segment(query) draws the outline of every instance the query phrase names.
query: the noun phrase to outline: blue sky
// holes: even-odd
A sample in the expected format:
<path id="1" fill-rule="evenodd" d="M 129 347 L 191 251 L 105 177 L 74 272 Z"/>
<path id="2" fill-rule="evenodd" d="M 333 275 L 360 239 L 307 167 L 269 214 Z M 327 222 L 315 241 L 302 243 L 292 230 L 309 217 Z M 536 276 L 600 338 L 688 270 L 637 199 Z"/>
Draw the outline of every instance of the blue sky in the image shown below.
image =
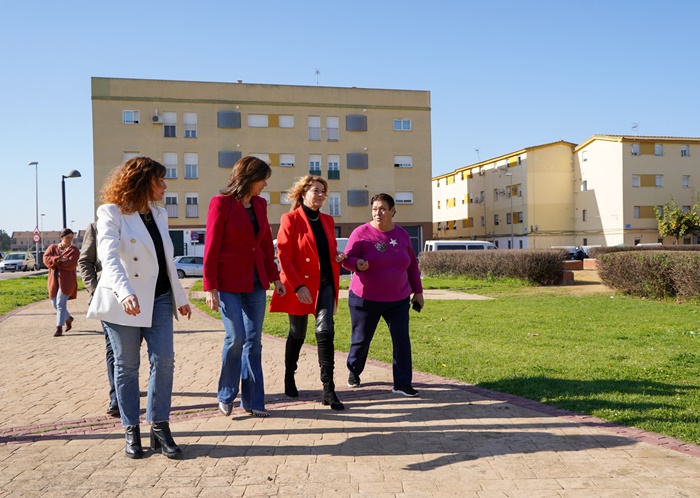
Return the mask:
<path id="1" fill-rule="evenodd" d="M 0 230 L 32 230 L 35 224 L 35 170 L 26 164 L 39 161 L 39 207 L 45 231 L 61 228 L 61 175 L 76 168 L 84 177 L 66 180 L 68 224 L 77 230 L 93 220 L 93 193 L 90 82 L 91 76 L 253 83 L 316 85 L 315 68 L 320 69 L 319 85 L 329 86 L 426 90 L 431 91 L 433 176 L 477 161 L 477 152 L 483 160 L 528 146 L 562 139 L 579 143 L 595 133 L 632 134 L 632 124 L 637 122 L 639 135 L 700 136 L 698 87 L 699 3 L 690 1 L 601 0 L 593 1 L 461 0 L 415 1 L 363 0 L 327 2 L 298 1 L 199 1 L 125 0 L 107 3 L 69 0 L 62 2 L 13 2 L 3 7 L 0 35 L 2 72 L 0 90 L 5 118 L 0 121 L 3 191 L 0 197 Z"/>

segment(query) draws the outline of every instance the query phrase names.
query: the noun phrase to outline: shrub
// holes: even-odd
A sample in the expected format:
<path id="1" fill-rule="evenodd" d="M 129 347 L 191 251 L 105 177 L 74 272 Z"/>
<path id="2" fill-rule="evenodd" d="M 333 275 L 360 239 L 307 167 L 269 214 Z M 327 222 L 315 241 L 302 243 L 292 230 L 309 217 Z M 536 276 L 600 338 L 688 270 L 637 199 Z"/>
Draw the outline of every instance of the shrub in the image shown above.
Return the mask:
<path id="1" fill-rule="evenodd" d="M 658 299 L 677 297 L 688 299 L 700 298 L 700 254 L 696 251 L 656 251 L 626 251 L 601 254 L 598 258 L 598 269 L 602 282 L 614 289 L 637 296 Z"/>
<path id="2" fill-rule="evenodd" d="M 617 252 L 646 251 L 658 251 L 687 252 L 700 251 L 700 245 L 684 245 L 662 246 L 620 246 L 598 247 L 594 247 L 590 249 L 589 254 L 590 258 L 597 258 L 601 255 Z"/>
<path id="3" fill-rule="evenodd" d="M 530 249 L 518 250 L 451 251 L 432 251 L 422 252 L 420 256 L 420 268 L 422 273 L 429 276 L 445 275 L 450 276 L 463 276 L 477 278 L 504 277 L 513 277 L 541 285 L 550 285 L 558 283 L 561 278 L 562 262 L 566 257 L 566 252 L 561 249 L 546 250 Z"/>

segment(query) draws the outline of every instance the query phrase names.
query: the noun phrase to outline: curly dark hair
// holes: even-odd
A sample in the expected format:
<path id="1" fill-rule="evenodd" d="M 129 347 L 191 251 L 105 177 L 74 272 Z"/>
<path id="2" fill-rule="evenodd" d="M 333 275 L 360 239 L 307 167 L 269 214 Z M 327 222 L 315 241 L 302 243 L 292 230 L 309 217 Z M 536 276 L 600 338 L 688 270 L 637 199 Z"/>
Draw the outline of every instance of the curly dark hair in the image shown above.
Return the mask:
<path id="1" fill-rule="evenodd" d="M 102 188 L 101 197 L 103 203 L 116 204 L 122 213 L 128 214 L 147 210 L 153 198 L 153 184 L 155 180 L 164 178 L 166 174 L 166 168 L 160 163 L 148 157 L 135 157 L 115 168 Z"/>
<path id="2" fill-rule="evenodd" d="M 245 156 L 237 161 L 232 170 L 229 179 L 228 184 L 222 192 L 223 195 L 231 195 L 237 200 L 241 200 L 249 195 L 252 184 L 261 180 L 266 180 L 271 176 L 272 171 L 269 165 L 264 161 L 254 156 Z"/>

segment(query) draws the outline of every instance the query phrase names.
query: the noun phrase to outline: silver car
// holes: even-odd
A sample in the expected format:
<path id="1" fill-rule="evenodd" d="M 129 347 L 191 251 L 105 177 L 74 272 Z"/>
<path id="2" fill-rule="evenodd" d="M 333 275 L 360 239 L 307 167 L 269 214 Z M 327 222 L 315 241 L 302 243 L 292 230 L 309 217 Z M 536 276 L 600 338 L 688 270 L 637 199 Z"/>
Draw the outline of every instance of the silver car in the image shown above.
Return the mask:
<path id="1" fill-rule="evenodd" d="M 6 255 L 4 259 L 0 263 L 0 272 L 11 271 L 32 271 L 36 269 L 35 258 L 31 253 L 25 252 L 13 252 Z"/>
<path id="2" fill-rule="evenodd" d="M 179 278 L 192 277 L 199 277 L 203 276 L 203 257 L 199 256 L 176 256 L 174 261 L 177 272 Z"/>

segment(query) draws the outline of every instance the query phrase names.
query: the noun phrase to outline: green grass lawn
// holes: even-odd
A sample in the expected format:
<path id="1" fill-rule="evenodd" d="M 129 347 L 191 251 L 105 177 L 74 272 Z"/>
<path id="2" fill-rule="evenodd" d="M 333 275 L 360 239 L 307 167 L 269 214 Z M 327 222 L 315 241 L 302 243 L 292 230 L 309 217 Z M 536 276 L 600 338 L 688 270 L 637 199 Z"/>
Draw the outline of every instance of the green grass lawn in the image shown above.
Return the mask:
<path id="1" fill-rule="evenodd" d="M 47 276 L 24 276 L 17 278 L 12 278 L 0 281 L 0 315 L 22 306 L 48 298 L 47 283 Z"/>
<path id="2" fill-rule="evenodd" d="M 620 424 L 660 433 L 700 445 L 700 344 L 699 313 L 696 305 L 653 301 L 604 293 L 579 296 L 557 292 L 555 288 L 540 289 L 514 281 L 474 282 L 465 279 L 426 279 L 426 287 L 458 289 L 498 297 L 488 301 L 449 301 L 429 300 L 421 314 L 410 311 L 414 369 L 509 393 Z M 336 350 L 348 351 L 350 337 L 350 322 L 346 300 L 341 300 L 336 318 Z M 372 345 L 369 357 L 391 363 L 391 343 L 387 328 L 381 323 Z M 267 313 L 263 331 L 278 336 L 286 337 L 288 321 L 285 314 Z M 315 344 L 314 333 L 308 333 L 306 342 Z M 204 300 L 195 300 L 198 306 L 205 309 Z M 339 378 L 343 377 L 345 369 L 339 368 Z"/>

